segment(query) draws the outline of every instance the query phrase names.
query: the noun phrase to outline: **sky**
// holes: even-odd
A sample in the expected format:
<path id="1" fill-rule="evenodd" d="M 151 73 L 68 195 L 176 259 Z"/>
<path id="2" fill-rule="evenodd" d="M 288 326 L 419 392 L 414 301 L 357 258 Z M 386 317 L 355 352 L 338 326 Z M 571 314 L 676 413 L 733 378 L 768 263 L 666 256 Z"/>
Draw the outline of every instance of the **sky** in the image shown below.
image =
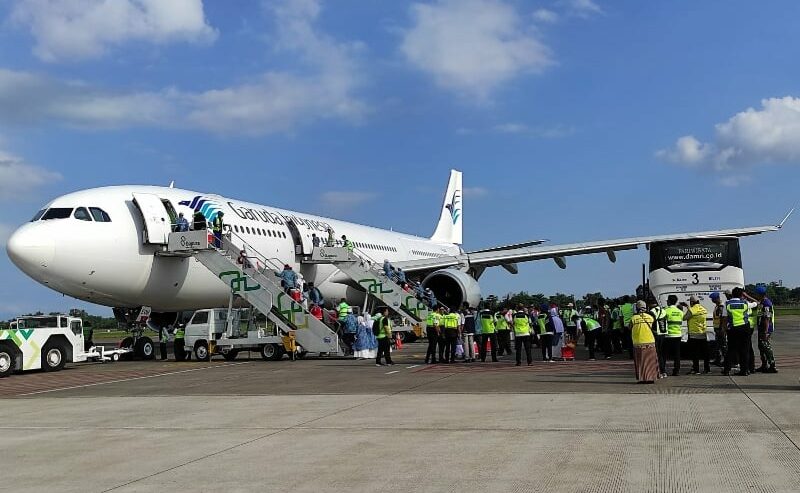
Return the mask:
<path id="1" fill-rule="evenodd" d="M 796 27 L 800 4 L 795 1 L 753 2 L 736 0 L 659 2 L 464 0 L 397 2 L 298 0 L 234 2 L 209 0 L 5 0 L 0 7 L 0 244 L 50 199 L 71 191 L 114 184 L 170 184 L 190 189 L 427 236 L 433 233 L 451 167 L 464 171 L 466 250 L 546 238 L 553 244 L 777 223 L 798 201 L 800 180 L 800 31 Z M 603 255 L 568 258 L 566 271 L 550 260 L 523 264 L 518 275 L 492 268 L 480 279 L 484 295 L 519 291 L 624 294 L 639 284 L 645 250 L 621 252 L 615 265 Z M 779 232 L 741 241 L 747 282 L 781 280 L 787 285 L 800 285 L 796 246 L 800 240 L 800 216 Z M 29 279 L 0 254 L 0 319 L 34 310 L 53 311 L 77 307 L 108 315 L 111 311 L 61 296 Z"/>

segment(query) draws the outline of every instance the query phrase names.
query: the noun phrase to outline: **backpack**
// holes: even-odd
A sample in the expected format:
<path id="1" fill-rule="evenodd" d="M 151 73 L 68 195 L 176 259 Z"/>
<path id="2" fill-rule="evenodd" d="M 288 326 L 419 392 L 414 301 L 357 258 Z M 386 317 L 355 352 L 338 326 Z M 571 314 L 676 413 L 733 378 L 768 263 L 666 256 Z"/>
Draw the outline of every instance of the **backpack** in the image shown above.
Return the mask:
<path id="1" fill-rule="evenodd" d="M 373 335 L 378 336 L 380 333 L 382 329 L 382 317 L 378 318 L 373 321 L 372 329 Z"/>

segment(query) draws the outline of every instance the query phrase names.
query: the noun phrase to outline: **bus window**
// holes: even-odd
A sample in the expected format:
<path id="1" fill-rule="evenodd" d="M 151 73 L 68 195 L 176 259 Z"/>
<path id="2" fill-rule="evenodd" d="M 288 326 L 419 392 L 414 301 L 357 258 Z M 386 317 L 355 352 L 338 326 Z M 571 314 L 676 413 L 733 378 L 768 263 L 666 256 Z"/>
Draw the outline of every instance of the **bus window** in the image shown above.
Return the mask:
<path id="1" fill-rule="evenodd" d="M 77 320 L 71 322 L 71 329 L 73 333 L 73 334 L 78 335 L 82 334 L 83 331 L 81 322 Z"/>
<path id="2" fill-rule="evenodd" d="M 650 272 L 662 268 L 670 271 L 705 270 L 721 269 L 728 266 L 741 268 L 741 259 L 737 239 L 721 239 L 719 240 L 686 240 L 652 244 L 650 250 Z"/>

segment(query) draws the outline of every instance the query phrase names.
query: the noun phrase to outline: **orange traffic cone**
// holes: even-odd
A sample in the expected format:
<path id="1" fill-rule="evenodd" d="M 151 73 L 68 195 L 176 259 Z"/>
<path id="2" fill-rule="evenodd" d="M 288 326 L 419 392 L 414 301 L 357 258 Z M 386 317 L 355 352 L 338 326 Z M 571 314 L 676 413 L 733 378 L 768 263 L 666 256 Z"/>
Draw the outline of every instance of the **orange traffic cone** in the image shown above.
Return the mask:
<path id="1" fill-rule="evenodd" d="M 396 337 L 396 341 L 395 346 L 396 344 L 396 349 L 400 350 L 403 346 L 402 339 L 400 336 L 400 334 L 397 334 Z"/>
<path id="2" fill-rule="evenodd" d="M 479 347 L 477 342 L 475 340 L 473 343 L 473 354 L 477 355 L 478 354 L 480 353 Z"/>

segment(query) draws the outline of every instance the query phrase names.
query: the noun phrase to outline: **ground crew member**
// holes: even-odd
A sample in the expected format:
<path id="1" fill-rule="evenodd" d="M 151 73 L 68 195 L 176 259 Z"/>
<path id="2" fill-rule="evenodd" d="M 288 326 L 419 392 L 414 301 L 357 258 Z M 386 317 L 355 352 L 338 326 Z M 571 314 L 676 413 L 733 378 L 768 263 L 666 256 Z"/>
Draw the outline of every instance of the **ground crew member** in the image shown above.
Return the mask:
<path id="1" fill-rule="evenodd" d="M 727 351 L 727 332 L 723 322 L 722 314 L 724 309 L 724 305 L 721 301 L 721 296 L 719 292 L 711 292 L 710 297 L 714 304 L 714 308 L 712 314 L 715 337 L 715 341 L 713 346 L 714 358 L 713 364 L 717 366 L 722 366 L 722 360 L 726 357 Z"/>
<path id="2" fill-rule="evenodd" d="M 481 339 L 479 345 L 479 355 L 482 363 L 486 361 L 487 342 L 489 343 L 492 357 L 492 362 L 498 362 L 497 351 L 496 323 L 495 318 L 489 310 L 485 309 L 480 311 L 479 318 L 481 329 Z"/>
<path id="3" fill-rule="evenodd" d="M 342 235 L 342 240 L 344 247 L 345 248 L 346 248 L 348 252 L 352 253 L 354 250 L 355 246 L 353 242 L 346 237 L 346 235 Z"/>
<path id="4" fill-rule="evenodd" d="M 700 303 L 698 298 L 692 295 L 684 317 L 687 322 L 690 351 L 692 355 L 692 369 L 688 374 L 699 374 L 699 360 L 702 355 L 704 362 L 704 374 L 710 373 L 710 366 L 707 337 L 706 332 L 706 324 L 707 310 Z"/>
<path id="5" fill-rule="evenodd" d="M 464 351 L 464 356 L 465 362 L 475 362 L 475 356 L 474 345 L 476 333 L 476 315 L 474 310 L 469 305 L 465 303 L 464 308 L 462 313 L 463 317 L 463 325 L 462 332 Z"/>
<path id="6" fill-rule="evenodd" d="M 339 304 L 336 309 L 337 313 L 337 320 L 342 333 L 346 325 L 346 320 L 350 307 L 344 298 L 342 298 Z"/>
<path id="7" fill-rule="evenodd" d="M 214 218 L 212 222 L 212 231 L 215 238 L 215 248 L 222 248 L 222 236 L 224 225 L 223 217 L 225 212 L 219 211 Z"/>
<path id="8" fill-rule="evenodd" d="M 317 248 L 321 246 L 321 239 L 314 233 L 312 233 L 312 246 L 315 248 Z"/>
<path id="9" fill-rule="evenodd" d="M 767 373 L 777 373 L 774 356 L 771 344 L 771 336 L 774 331 L 774 322 L 775 318 L 772 301 L 766 296 L 767 288 L 765 285 L 757 285 L 756 292 L 761 298 L 757 311 L 757 317 L 758 323 L 757 327 L 758 341 L 758 346 L 761 362 L 761 366 L 755 371 Z"/>
<path id="10" fill-rule="evenodd" d="M 185 218 L 183 213 L 179 213 L 177 218 L 175 227 L 174 231 L 179 232 L 185 232 L 189 231 L 189 224 L 187 219 Z"/>
<path id="11" fill-rule="evenodd" d="M 749 355 L 752 346 L 749 327 L 749 314 L 751 310 L 757 307 L 756 303 L 747 302 L 742 300 L 743 288 L 737 287 L 732 290 L 731 296 L 726 302 L 722 317 L 726 319 L 729 329 L 728 350 L 723 371 L 723 375 L 729 375 L 734 355 L 740 366 L 737 376 L 748 376 L 750 364 Z"/>
<path id="12" fill-rule="evenodd" d="M 631 323 L 635 310 L 635 309 L 630 296 L 627 295 L 623 297 L 623 303 L 620 307 L 620 312 L 622 319 L 622 325 L 623 329 L 622 334 L 622 341 L 623 347 L 627 349 L 629 354 L 629 358 L 633 360 L 633 349 L 631 335 Z"/>
<path id="13" fill-rule="evenodd" d="M 611 331 L 610 335 L 614 353 L 618 354 L 622 353 L 622 326 L 623 322 L 619 306 L 615 303 L 611 312 Z"/>
<path id="14" fill-rule="evenodd" d="M 574 304 L 570 302 L 567 304 L 567 308 L 562 311 L 561 317 L 565 324 L 565 330 L 572 340 L 577 342 L 578 335 L 577 330 L 577 321 L 572 319 L 579 314 L 574 308 Z"/>
<path id="15" fill-rule="evenodd" d="M 554 328 L 552 321 L 548 316 L 549 308 L 546 304 L 542 304 L 536 320 L 536 326 L 541 348 L 543 361 L 547 361 L 552 362 L 552 352 Z"/>
<path id="16" fill-rule="evenodd" d="M 531 329 L 530 320 L 527 312 L 521 304 L 513 315 L 515 339 L 516 361 L 516 366 L 521 366 L 521 352 L 523 348 L 525 349 L 527 364 L 532 366 L 531 339 Z"/>
<path id="17" fill-rule="evenodd" d="M 438 339 L 438 343 L 439 363 L 447 363 L 449 352 L 447 345 L 446 331 L 444 327 L 444 318 L 447 313 L 447 309 L 443 304 L 439 308 L 440 318 L 441 316 L 439 335 Z"/>
<path id="18" fill-rule="evenodd" d="M 511 310 L 509 309 L 504 309 L 496 314 L 495 315 L 495 319 L 496 339 L 498 348 L 497 355 L 501 356 L 505 354 L 512 355 L 511 345 L 510 328 L 506 314 Z"/>
<path id="19" fill-rule="evenodd" d="M 666 320 L 666 326 L 667 332 L 664 340 L 664 344 L 666 351 L 671 357 L 673 361 L 673 368 L 672 375 L 677 376 L 680 370 L 681 360 L 680 347 L 682 335 L 682 323 L 684 316 L 684 312 L 676 306 L 678 299 L 676 295 L 669 295 L 667 302 L 668 306 L 664 311 Z"/>
<path id="20" fill-rule="evenodd" d="M 666 312 L 656 301 L 652 301 L 649 313 L 654 319 L 653 329 L 659 369 L 659 378 L 666 378 L 666 347 L 665 340 L 667 335 Z"/>
<path id="21" fill-rule="evenodd" d="M 175 356 L 175 360 L 180 362 L 186 360 L 186 353 L 184 349 L 185 345 L 185 326 L 181 323 L 176 330 L 174 335 L 174 339 L 173 344 L 174 344 L 173 351 Z"/>
<path id="22" fill-rule="evenodd" d="M 335 246 L 335 234 L 333 229 L 329 226 L 327 229 L 327 236 L 326 245 L 327 247 L 331 247 Z"/>
<path id="23" fill-rule="evenodd" d="M 376 366 L 384 366 L 381 362 L 382 355 L 384 357 L 386 364 L 391 366 L 394 365 L 390 353 L 390 342 L 392 338 L 392 330 L 391 321 L 389 317 L 389 307 L 382 307 L 381 311 L 378 317 L 379 328 L 378 333 L 376 336 L 378 343 L 378 347 L 376 359 Z"/>
<path id="24" fill-rule="evenodd" d="M 436 351 L 438 341 L 441 328 L 441 314 L 436 310 L 431 310 L 426 320 L 426 336 L 428 339 L 428 347 L 425 360 L 425 364 L 437 364 Z"/>
<path id="25" fill-rule="evenodd" d="M 601 333 L 601 324 L 591 316 L 585 315 L 578 320 L 585 335 L 585 341 L 589 351 L 589 361 L 595 361 L 595 351 L 596 345 Z"/>
<path id="26" fill-rule="evenodd" d="M 170 336 L 169 331 L 167 326 L 159 328 L 159 338 L 160 360 L 167 360 L 167 345 Z"/>
<path id="27" fill-rule="evenodd" d="M 445 351 L 447 358 L 447 363 L 455 363 L 455 356 L 457 343 L 459 332 L 459 325 L 460 319 L 459 314 L 454 311 L 448 311 L 443 318 L 443 325 L 445 330 L 446 344 Z"/>

